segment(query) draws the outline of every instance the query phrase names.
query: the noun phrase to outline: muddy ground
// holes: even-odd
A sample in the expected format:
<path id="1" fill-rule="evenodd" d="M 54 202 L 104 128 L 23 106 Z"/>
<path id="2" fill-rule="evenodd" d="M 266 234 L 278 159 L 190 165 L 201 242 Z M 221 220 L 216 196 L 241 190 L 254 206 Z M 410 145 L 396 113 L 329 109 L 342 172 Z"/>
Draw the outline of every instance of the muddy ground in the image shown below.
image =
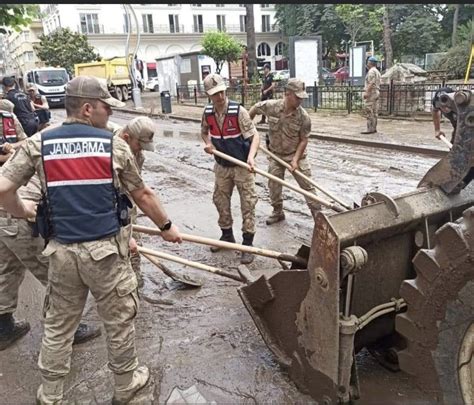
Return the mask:
<path id="1" fill-rule="evenodd" d="M 311 398 L 299 392 L 265 345 L 237 293 L 238 282 L 190 269 L 168 262 L 170 268 L 200 279 L 205 283 L 201 289 L 183 289 L 142 258 L 145 281 L 139 314 L 136 321 L 139 360 L 150 367 L 153 374 L 151 382 L 132 403 L 164 403 L 175 386 L 185 388 L 195 385 L 207 400 L 219 403 L 314 403 Z M 157 119 L 160 130 L 154 153 L 146 152 L 144 179 L 160 196 L 171 218 L 183 232 L 214 238 L 220 237 L 216 210 L 212 202 L 213 178 L 213 159 L 202 151 L 198 124 Z M 437 160 L 425 156 L 312 140 L 308 149 L 314 177 L 321 185 L 348 202 L 359 202 L 365 193 L 376 190 L 393 196 L 413 190 L 424 173 Z M 29 274 L 21 289 L 21 300 L 17 315 L 26 318 L 32 325 L 32 331 L 12 347 L 0 353 L 0 404 L 33 404 L 40 377 L 37 362 L 42 332 L 41 318 L 42 288 Z M 294 254 L 300 245 L 311 240 L 313 221 L 301 195 L 285 190 L 286 220 L 271 227 L 265 226 L 265 218 L 271 212 L 266 179 L 257 176 L 257 232 L 254 245 Z M 112 375 L 107 366 L 105 335 L 91 342 L 74 348 L 71 372 L 67 382 L 67 403 L 88 404 L 108 403 L 112 395 Z M 409 376 L 403 373 L 391 373 L 380 367 L 364 350 L 357 357 L 361 382 L 362 404 L 426 404 L 430 402 L 410 382 Z M 230 251 L 211 254 L 208 247 L 184 242 L 181 246 L 165 243 L 158 237 L 144 237 L 143 245 L 236 272 L 240 254 Z M 275 260 L 257 256 L 249 267 L 252 273 L 270 275 L 281 268 Z M 241 221 L 237 192 L 233 198 L 234 230 L 237 241 L 241 241 L 240 227 Z M 97 325 L 102 325 L 91 298 L 83 318 Z M 111 119 L 122 125 L 134 116 L 118 111 Z M 265 170 L 267 164 L 265 156 L 259 155 L 256 163 Z M 64 118 L 64 110 L 53 110 L 54 119 Z M 139 224 L 152 225 L 148 219 L 142 216 L 138 220 Z M 159 299 L 169 300 L 168 305 L 151 303 Z"/>

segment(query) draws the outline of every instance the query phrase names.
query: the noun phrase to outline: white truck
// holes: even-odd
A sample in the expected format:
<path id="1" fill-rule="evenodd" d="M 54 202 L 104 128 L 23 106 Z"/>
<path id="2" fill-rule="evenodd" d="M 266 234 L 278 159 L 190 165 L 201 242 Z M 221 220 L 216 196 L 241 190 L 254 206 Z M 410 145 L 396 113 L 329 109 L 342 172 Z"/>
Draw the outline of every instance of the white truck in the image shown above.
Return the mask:
<path id="1" fill-rule="evenodd" d="M 65 68 L 44 67 L 42 68 L 38 68 L 27 71 L 24 76 L 24 86 L 28 83 L 32 83 L 36 85 L 40 94 L 46 97 L 50 107 L 56 106 L 60 107 L 64 106 L 65 94 L 65 86 L 69 80 L 69 76 Z"/>

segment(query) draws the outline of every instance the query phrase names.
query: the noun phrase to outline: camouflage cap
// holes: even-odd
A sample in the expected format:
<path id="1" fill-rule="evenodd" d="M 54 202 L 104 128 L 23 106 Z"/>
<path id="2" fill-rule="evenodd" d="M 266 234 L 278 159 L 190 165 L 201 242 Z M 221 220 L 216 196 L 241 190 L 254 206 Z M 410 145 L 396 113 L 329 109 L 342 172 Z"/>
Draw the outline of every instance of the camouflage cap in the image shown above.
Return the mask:
<path id="1" fill-rule="evenodd" d="M 13 113 L 14 105 L 10 100 L 6 99 L 0 99 L 0 109 L 1 111 L 5 111 L 11 113 Z"/>
<path id="2" fill-rule="evenodd" d="M 122 107 L 126 104 L 112 97 L 107 88 L 105 81 L 100 80 L 92 76 L 78 76 L 67 83 L 65 91 L 66 91 L 66 96 L 71 96 L 83 98 L 98 99 L 110 106 L 117 107 Z"/>
<path id="3" fill-rule="evenodd" d="M 153 140 L 155 131 L 155 123 L 148 117 L 141 116 L 133 119 L 123 128 L 123 132 L 127 133 L 133 138 L 138 139 L 139 142 L 142 149 L 149 151 L 154 151 L 154 144 Z"/>
<path id="4" fill-rule="evenodd" d="M 285 87 L 288 90 L 293 91 L 298 98 L 307 98 L 309 97 L 305 90 L 304 89 L 304 84 L 301 80 L 294 78 L 290 78 L 287 83 Z"/>
<path id="5" fill-rule="evenodd" d="M 205 90 L 208 95 L 212 95 L 221 91 L 223 91 L 227 88 L 225 83 L 223 79 L 220 75 L 216 74 L 208 74 L 204 80 L 204 86 Z"/>
<path id="6" fill-rule="evenodd" d="M 26 88 L 25 86 L 26 91 L 33 90 L 37 90 L 37 86 L 33 83 L 29 82 L 28 84 L 27 82 Z"/>

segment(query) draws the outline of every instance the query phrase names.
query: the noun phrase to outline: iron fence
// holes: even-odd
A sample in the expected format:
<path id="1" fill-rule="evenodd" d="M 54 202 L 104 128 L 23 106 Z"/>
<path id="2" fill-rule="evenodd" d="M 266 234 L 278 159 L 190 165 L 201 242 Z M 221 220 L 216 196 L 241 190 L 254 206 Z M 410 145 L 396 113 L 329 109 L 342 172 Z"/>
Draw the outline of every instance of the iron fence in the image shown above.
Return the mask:
<path id="1" fill-rule="evenodd" d="M 429 113 L 431 109 L 431 101 L 436 91 L 442 87 L 449 86 L 455 90 L 466 89 L 474 90 L 473 84 L 439 82 L 435 83 L 421 83 L 397 84 L 392 82 L 380 85 L 379 110 L 379 115 L 402 116 L 414 116 L 418 114 Z M 346 85 L 315 86 L 307 86 L 306 91 L 309 97 L 303 101 L 303 107 L 318 110 L 346 111 L 348 113 L 364 111 L 363 86 Z M 249 85 L 233 84 L 228 87 L 226 92 L 228 97 L 244 106 L 248 109 L 261 99 L 261 85 Z M 177 85 L 177 103 L 189 103 L 197 105 L 205 105 L 210 101 L 202 85 L 195 85 L 189 86 Z M 273 99 L 283 98 L 284 94 L 284 81 L 278 83 L 273 93 Z"/>

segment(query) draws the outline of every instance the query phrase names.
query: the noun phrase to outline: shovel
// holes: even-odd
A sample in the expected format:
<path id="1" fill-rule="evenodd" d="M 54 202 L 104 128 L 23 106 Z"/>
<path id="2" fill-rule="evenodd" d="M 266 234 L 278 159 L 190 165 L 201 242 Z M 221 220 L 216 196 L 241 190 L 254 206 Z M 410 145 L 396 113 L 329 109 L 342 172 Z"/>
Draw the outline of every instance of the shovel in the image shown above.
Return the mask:
<path id="1" fill-rule="evenodd" d="M 319 197 L 312 193 L 302 189 L 302 188 L 293 185 L 277 177 L 258 168 L 255 168 L 254 171 L 259 174 L 271 180 L 281 184 L 286 187 L 303 195 L 314 201 L 315 201 L 337 212 L 343 212 L 347 210 L 329 201 Z M 213 148 L 213 154 L 224 159 L 244 168 L 251 170 L 250 166 L 246 163 L 221 152 Z"/>
<path id="2" fill-rule="evenodd" d="M 308 182 L 314 186 L 314 187 L 322 192 L 348 210 L 352 209 L 342 201 L 337 198 L 324 189 L 311 179 L 298 170 L 291 172 L 300 177 Z M 291 165 L 286 162 L 268 150 L 264 147 L 260 145 L 259 148 L 266 154 L 279 163 L 283 166 L 290 170 L 291 170 Z"/>
<path id="3" fill-rule="evenodd" d="M 451 149 L 453 145 L 452 144 L 450 141 L 448 141 L 444 135 L 440 135 L 439 138 L 442 141 Z"/>
<path id="4" fill-rule="evenodd" d="M 176 281 L 180 282 L 186 285 L 195 288 L 200 288 L 203 284 L 202 282 L 196 281 L 192 279 L 186 275 L 182 275 L 182 276 L 171 270 L 153 256 L 149 254 L 139 250 L 140 254 L 141 254 L 152 263 L 162 271 L 169 277 Z"/>
<path id="5" fill-rule="evenodd" d="M 309 255 L 301 256 L 297 254 L 296 256 L 266 249 L 258 248 L 251 246 L 242 245 L 235 243 L 227 242 L 188 234 L 180 233 L 182 239 L 187 241 L 192 242 L 229 249 L 241 251 L 285 261 L 291 262 L 299 268 L 306 268 Z M 133 231 L 154 235 L 160 235 L 161 233 L 160 229 L 137 225 L 133 225 Z M 307 247 L 308 253 L 309 251 L 309 247 Z M 299 251 L 303 251 L 301 247 Z"/>
<path id="6" fill-rule="evenodd" d="M 168 260 L 185 265 L 219 275 L 241 282 L 245 281 L 242 277 L 218 268 L 195 262 L 176 256 L 165 253 L 147 248 L 142 247 L 138 247 L 138 250 L 141 254 L 148 255 L 144 257 L 155 256 L 163 259 Z"/>

